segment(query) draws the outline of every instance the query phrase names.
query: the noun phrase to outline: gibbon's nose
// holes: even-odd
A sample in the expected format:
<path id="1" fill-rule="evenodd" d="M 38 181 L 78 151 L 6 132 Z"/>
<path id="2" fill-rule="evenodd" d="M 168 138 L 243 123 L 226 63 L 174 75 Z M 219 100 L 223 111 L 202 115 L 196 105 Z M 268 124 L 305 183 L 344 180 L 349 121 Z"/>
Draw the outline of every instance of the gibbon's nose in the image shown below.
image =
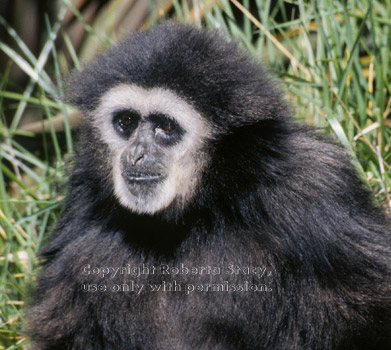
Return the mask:
<path id="1" fill-rule="evenodd" d="M 129 156 L 130 163 L 134 166 L 142 160 L 145 156 L 148 150 L 147 147 L 148 147 L 145 143 L 141 142 L 142 143 L 138 143 L 132 147 L 130 151 Z"/>
<path id="2" fill-rule="evenodd" d="M 153 143 L 153 137 L 151 133 L 149 124 L 145 122 L 141 122 L 134 136 L 134 139 L 130 147 L 128 156 L 127 158 L 129 163 L 133 166 L 146 160 L 146 158 L 151 158 L 147 156 L 150 152 L 151 141 Z"/>

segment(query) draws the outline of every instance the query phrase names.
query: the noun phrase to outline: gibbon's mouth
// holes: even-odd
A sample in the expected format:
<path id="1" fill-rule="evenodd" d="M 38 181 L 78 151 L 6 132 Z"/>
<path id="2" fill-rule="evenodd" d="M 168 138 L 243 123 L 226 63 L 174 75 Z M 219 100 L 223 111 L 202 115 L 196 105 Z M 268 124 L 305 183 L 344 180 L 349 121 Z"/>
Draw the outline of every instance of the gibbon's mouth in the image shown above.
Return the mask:
<path id="1" fill-rule="evenodd" d="M 138 183 L 153 182 L 157 182 L 161 181 L 164 177 L 162 174 L 158 173 L 152 173 L 132 172 L 126 172 L 125 171 L 124 176 L 128 183 Z"/>

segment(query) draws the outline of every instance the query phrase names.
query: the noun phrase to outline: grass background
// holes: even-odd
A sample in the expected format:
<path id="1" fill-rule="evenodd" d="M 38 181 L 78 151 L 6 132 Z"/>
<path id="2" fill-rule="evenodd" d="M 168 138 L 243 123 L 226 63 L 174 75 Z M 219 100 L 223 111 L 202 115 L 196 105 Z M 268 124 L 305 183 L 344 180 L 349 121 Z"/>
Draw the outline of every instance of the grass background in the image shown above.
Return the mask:
<path id="1" fill-rule="evenodd" d="M 150 2 L 147 17 L 141 24 L 145 27 L 152 26 L 169 18 L 221 30 L 229 37 L 240 41 L 244 48 L 267 65 L 281 80 L 288 98 L 295 106 L 297 118 L 318 127 L 343 144 L 361 175 L 372 189 L 376 200 L 387 208 L 391 208 L 391 138 L 391 0 L 310 1 L 298 0 L 242 0 L 212 0 L 168 1 L 160 0 Z M 18 33 L 4 17 L 0 17 L 0 24 L 13 46 L 0 39 L 0 49 L 7 63 L 0 72 L 0 345 L 0 349 L 23 349 L 29 343 L 22 330 L 24 303 L 27 289 L 34 280 L 37 270 L 37 254 L 45 237 L 53 228 L 61 211 L 63 198 L 66 193 L 66 171 L 71 163 L 74 150 L 74 132 L 80 115 L 62 102 L 63 90 L 62 79 L 67 72 L 95 55 L 96 51 L 109 46 L 124 34 L 116 26 L 119 10 L 130 1 L 109 1 L 99 15 L 88 20 L 72 0 L 59 1 L 55 14 L 42 14 L 47 34 L 40 47 L 39 55 L 33 54 Z M 82 45 L 76 49 L 69 32 L 62 29 L 67 17 L 73 16 L 85 33 Z M 12 67 L 18 67 L 27 79 L 22 85 L 12 79 Z M 35 111 L 39 118 L 31 123 L 22 123 L 29 111 Z"/>

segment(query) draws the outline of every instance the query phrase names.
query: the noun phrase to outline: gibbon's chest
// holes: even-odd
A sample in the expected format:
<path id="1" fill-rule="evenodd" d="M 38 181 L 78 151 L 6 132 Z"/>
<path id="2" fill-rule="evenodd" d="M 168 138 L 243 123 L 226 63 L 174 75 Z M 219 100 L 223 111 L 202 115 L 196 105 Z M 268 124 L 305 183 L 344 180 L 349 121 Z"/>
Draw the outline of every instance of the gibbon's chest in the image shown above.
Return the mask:
<path id="1" fill-rule="evenodd" d="M 270 298 L 274 288 L 272 273 L 266 266 L 250 264 L 232 255 L 228 255 L 222 260 L 205 252 L 200 251 L 196 259 L 192 256 L 174 261 L 143 260 L 134 257 L 124 260 L 122 266 L 98 266 L 86 265 L 83 269 L 85 279 L 80 288 L 97 317 L 112 325 L 112 333 L 120 332 L 117 337 L 124 337 L 123 342 L 127 344 L 132 343 L 135 347 L 140 346 L 144 349 L 147 340 L 152 349 L 188 349 L 190 336 L 197 342 L 197 333 L 207 331 L 211 324 L 217 325 L 229 319 L 243 319 L 243 310 L 247 310 L 256 304 L 260 312 L 264 307 L 260 300 Z M 234 309 L 226 306 L 235 305 Z"/>

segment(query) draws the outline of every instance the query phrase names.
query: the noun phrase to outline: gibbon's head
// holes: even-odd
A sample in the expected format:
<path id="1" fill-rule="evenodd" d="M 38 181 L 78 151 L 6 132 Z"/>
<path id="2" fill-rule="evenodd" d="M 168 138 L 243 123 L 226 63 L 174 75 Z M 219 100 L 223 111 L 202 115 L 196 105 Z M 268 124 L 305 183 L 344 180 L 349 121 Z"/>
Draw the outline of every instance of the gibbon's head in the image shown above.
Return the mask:
<path id="1" fill-rule="evenodd" d="M 108 163 L 96 169 L 110 169 L 110 174 L 104 174 L 111 179 L 114 195 L 123 206 L 135 212 L 153 214 L 173 205 L 182 208 L 190 201 L 200 184 L 203 173 L 213 161 L 213 147 L 221 137 L 234 133 L 237 128 L 254 124 L 266 119 L 272 119 L 285 112 L 285 106 L 275 89 L 272 82 L 259 65 L 242 53 L 235 43 L 229 42 L 216 32 L 202 30 L 188 25 L 164 24 L 149 30 L 133 34 L 126 40 L 99 56 L 82 71 L 74 73 L 69 80 L 67 95 L 69 101 L 81 109 L 86 117 L 84 137 L 89 138 L 89 133 L 95 133 L 86 147 L 106 147 L 108 151 L 106 159 L 98 161 Z"/>

